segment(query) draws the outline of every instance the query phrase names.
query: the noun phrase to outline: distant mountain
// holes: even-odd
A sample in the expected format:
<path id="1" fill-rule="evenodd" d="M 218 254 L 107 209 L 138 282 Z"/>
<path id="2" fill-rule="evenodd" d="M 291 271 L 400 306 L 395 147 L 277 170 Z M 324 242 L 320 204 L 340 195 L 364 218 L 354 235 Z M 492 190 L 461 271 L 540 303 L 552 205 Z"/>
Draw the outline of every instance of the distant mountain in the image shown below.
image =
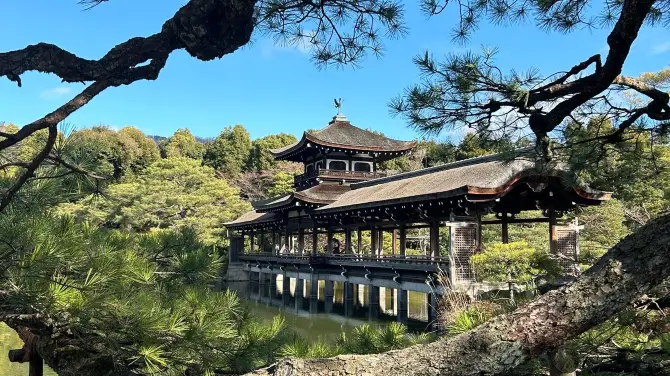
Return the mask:
<path id="1" fill-rule="evenodd" d="M 147 137 L 154 140 L 157 143 L 168 140 L 168 137 L 153 135 L 148 135 Z M 196 136 L 195 135 L 195 139 L 199 142 L 204 144 L 208 144 L 213 142 L 215 138 L 204 138 Z"/>

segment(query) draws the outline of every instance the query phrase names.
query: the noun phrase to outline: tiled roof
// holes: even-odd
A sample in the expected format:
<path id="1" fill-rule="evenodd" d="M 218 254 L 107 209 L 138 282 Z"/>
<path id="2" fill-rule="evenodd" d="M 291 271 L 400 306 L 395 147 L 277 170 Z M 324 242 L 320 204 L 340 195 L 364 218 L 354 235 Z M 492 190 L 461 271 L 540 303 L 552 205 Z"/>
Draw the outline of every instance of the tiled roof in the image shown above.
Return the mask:
<path id="1" fill-rule="evenodd" d="M 502 192 L 522 177 L 531 176 L 563 176 L 567 171 L 561 168 L 553 168 L 549 170 L 539 171 L 533 161 L 526 159 L 500 160 L 501 155 L 472 159 L 398 175 L 350 185 L 352 190 L 340 196 L 338 200 L 316 210 L 324 213 L 364 207 L 376 206 L 398 202 L 406 202 L 423 200 L 467 194 L 496 194 Z M 603 192 L 597 192 L 591 191 L 587 188 L 579 188 L 580 191 L 596 199 L 609 198 L 610 194 Z"/>
<path id="2" fill-rule="evenodd" d="M 266 203 L 262 206 L 256 207 L 260 212 L 288 206 L 294 206 L 296 201 L 298 201 L 318 205 L 325 205 L 336 201 L 341 195 L 350 190 L 350 185 L 330 184 L 320 184 L 301 191 L 297 191 L 283 196 L 281 196 L 274 200 Z"/>
<path id="3" fill-rule="evenodd" d="M 254 210 L 244 214 L 238 218 L 229 222 L 223 224 L 226 226 L 237 226 L 245 224 L 254 223 L 270 222 L 276 219 L 274 213 L 260 213 Z"/>
<path id="4" fill-rule="evenodd" d="M 279 149 L 272 149 L 271 152 L 276 158 L 297 151 L 308 142 L 328 147 L 357 150 L 363 151 L 400 152 L 409 150 L 416 146 L 416 141 L 401 141 L 389 138 L 354 126 L 347 120 L 341 117 L 335 117 L 328 126 L 318 131 L 308 132 L 304 132 L 303 136 L 298 142 Z"/>

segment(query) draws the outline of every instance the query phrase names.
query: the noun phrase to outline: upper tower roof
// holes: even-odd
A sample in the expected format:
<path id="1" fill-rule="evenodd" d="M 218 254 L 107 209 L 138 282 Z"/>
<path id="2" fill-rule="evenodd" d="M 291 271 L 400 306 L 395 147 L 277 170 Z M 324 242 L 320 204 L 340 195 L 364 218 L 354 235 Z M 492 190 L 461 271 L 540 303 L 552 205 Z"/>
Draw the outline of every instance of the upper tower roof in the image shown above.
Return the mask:
<path id="1" fill-rule="evenodd" d="M 370 131 L 353 126 L 343 115 L 337 114 L 326 127 L 318 131 L 304 132 L 302 137 L 298 142 L 282 148 L 270 150 L 276 160 L 303 161 L 307 156 L 321 152 L 329 152 L 374 153 L 379 161 L 391 159 L 406 153 L 416 146 L 416 141 L 401 141 L 388 138 Z"/>

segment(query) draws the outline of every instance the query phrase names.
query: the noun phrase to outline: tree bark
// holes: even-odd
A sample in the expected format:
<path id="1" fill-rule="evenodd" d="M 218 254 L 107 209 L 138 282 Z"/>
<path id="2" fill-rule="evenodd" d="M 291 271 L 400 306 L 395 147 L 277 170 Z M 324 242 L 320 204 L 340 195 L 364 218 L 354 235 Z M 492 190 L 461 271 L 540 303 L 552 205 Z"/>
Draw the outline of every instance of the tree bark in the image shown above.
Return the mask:
<path id="1" fill-rule="evenodd" d="M 518 366 L 536 356 L 559 347 L 583 332 L 610 318 L 636 298 L 659 284 L 670 275 L 670 213 L 646 225 L 617 244 L 591 268 L 572 284 L 550 292 L 509 314 L 500 316 L 470 332 L 451 338 L 444 338 L 426 345 L 417 345 L 401 350 L 372 355 L 345 355 L 327 359 L 303 359 L 289 358 L 271 366 L 254 372 L 248 375 L 296 376 L 301 375 L 385 375 L 434 375 L 467 376 L 496 375 Z"/>

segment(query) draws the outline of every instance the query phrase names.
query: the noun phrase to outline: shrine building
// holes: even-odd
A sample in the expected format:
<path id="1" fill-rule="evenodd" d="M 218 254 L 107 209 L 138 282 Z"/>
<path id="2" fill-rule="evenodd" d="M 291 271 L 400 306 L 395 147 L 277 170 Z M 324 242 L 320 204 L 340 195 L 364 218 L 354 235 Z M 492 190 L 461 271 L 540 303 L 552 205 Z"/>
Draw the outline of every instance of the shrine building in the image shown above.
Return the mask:
<path id="1" fill-rule="evenodd" d="M 226 224 L 230 237 L 229 260 L 229 277 L 234 274 L 242 278 L 257 276 L 259 285 L 270 285 L 270 298 L 278 298 L 286 306 L 293 300 L 297 308 L 303 306 L 310 312 L 333 311 L 333 283 L 344 283 L 344 314 L 350 316 L 363 285 L 370 317 L 378 315 L 380 288 L 394 290 L 396 316 L 401 323 L 407 320 L 407 290 L 424 292 L 434 319 L 434 294 L 445 288 L 434 284 L 439 273 L 446 275 L 451 287 L 474 293 L 483 288 L 470 268 L 470 257 L 482 249 L 482 226 L 500 226 L 501 242 L 509 243 L 509 225 L 538 222 L 547 224 L 548 251 L 558 256 L 567 277 L 578 274 L 578 225 L 562 220 L 564 214 L 582 206 L 597 205 L 611 197 L 611 193 L 596 191 L 577 184 L 564 166 L 539 166 L 531 148 L 500 154 L 478 157 L 404 173 L 388 174 L 382 169 L 385 163 L 413 152 L 417 142 L 395 140 L 353 125 L 340 113 L 322 130 L 305 132 L 295 144 L 271 151 L 276 160 L 292 161 L 303 164 L 303 173 L 294 177 L 294 192 L 251 203 L 253 210 Z M 539 210 L 543 214 L 537 218 L 516 218 L 520 212 Z M 325 292 L 320 296 L 318 281 L 325 281 Z M 277 289 L 277 275 L 282 275 L 282 287 Z"/>

